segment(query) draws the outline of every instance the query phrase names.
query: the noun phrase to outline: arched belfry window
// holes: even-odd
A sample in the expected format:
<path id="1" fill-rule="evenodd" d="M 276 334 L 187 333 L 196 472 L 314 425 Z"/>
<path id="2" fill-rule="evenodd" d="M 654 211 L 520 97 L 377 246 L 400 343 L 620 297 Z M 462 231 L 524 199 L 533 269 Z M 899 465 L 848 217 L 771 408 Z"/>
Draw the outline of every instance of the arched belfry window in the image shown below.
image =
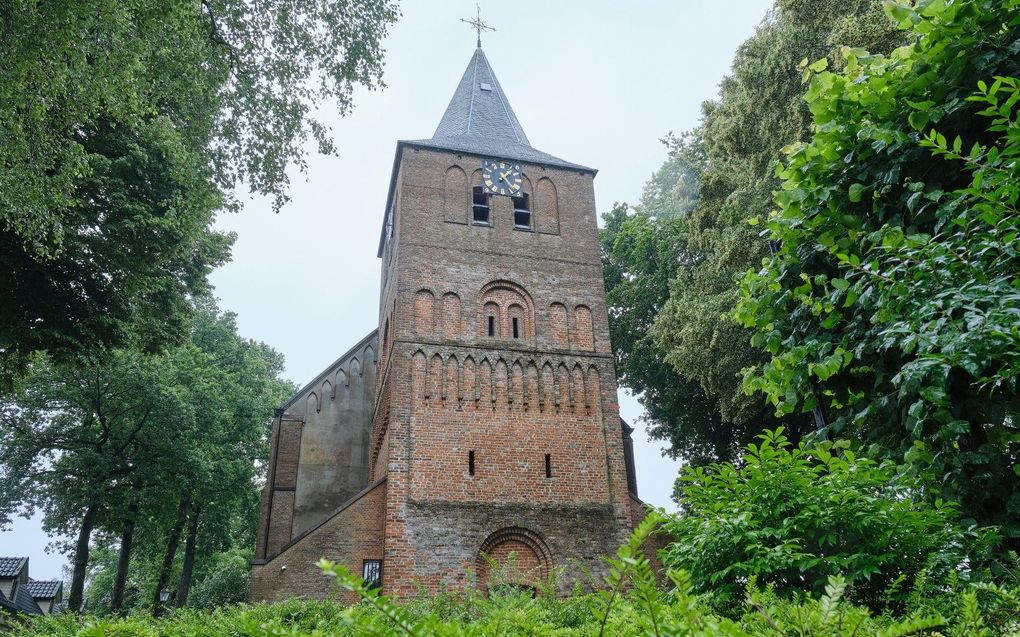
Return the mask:
<path id="1" fill-rule="evenodd" d="M 512 197 L 514 212 L 514 229 L 533 230 L 532 213 L 530 207 L 530 197 L 528 193 L 523 192 L 518 196 Z"/>
<path id="2" fill-rule="evenodd" d="M 478 225 L 491 225 L 490 218 L 490 195 L 486 192 L 482 186 L 474 186 L 472 189 L 472 223 Z"/>
<path id="3" fill-rule="evenodd" d="M 512 282 L 500 280 L 491 282 L 481 289 L 478 307 L 478 333 L 483 338 L 497 338 L 509 341 L 516 340 L 533 343 L 535 333 L 534 326 L 534 306 L 531 297 L 524 288 Z"/>

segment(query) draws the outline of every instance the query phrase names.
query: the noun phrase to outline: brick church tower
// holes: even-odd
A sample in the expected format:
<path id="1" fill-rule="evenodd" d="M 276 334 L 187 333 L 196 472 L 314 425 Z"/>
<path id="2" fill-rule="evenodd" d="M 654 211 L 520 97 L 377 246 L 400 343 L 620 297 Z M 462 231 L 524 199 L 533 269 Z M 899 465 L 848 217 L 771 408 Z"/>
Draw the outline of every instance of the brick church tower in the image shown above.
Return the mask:
<path id="1" fill-rule="evenodd" d="M 597 233 L 592 170 L 532 148 L 480 46 L 476 50 L 432 139 L 398 141 L 379 246 L 382 269 L 379 326 L 278 410 L 252 574 L 253 600 L 329 596 L 329 582 L 313 564 L 320 556 L 339 561 L 400 597 L 414 594 L 420 586 L 486 589 L 498 581 L 526 586 L 559 570 L 561 589 L 567 592 L 584 571 L 602 572 L 600 556 L 614 551 L 643 513 L 636 492 L 629 429 L 619 416 Z"/>

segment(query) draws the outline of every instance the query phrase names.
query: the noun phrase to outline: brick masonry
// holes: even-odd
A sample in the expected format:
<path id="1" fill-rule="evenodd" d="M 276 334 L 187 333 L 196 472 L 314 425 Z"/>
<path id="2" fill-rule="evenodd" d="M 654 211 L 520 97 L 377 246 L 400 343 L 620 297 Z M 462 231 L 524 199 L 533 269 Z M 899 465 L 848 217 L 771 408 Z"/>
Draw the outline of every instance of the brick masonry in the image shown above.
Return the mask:
<path id="1" fill-rule="evenodd" d="M 394 171 L 392 204 L 381 249 L 382 269 L 379 328 L 294 397 L 277 418 L 253 576 L 253 600 L 327 596 L 327 583 L 312 565 L 320 556 L 340 560 L 359 571 L 364 559 L 383 559 L 383 590 L 399 597 L 444 587 L 488 587 L 495 568 L 515 564 L 514 584 L 527 584 L 556 572 L 562 592 L 604 568 L 600 558 L 624 541 L 640 512 L 627 472 L 633 456 L 621 427 L 598 244 L 592 172 L 523 163 L 524 185 L 532 211 L 533 229 L 514 229 L 511 198 L 492 196 L 488 225 L 472 224 L 471 186 L 479 183 L 481 156 L 400 145 Z M 356 356 L 359 369 L 357 395 L 335 397 L 350 377 Z"/>

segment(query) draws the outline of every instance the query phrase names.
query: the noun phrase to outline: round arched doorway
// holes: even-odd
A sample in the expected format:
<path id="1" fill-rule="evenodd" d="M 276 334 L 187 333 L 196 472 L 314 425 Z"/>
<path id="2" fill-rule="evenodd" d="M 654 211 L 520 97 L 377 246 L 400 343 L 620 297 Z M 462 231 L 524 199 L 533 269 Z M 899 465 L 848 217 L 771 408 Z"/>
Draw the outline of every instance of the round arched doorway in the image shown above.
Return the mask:
<path id="1" fill-rule="evenodd" d="M 479 589 L 486 593 L 501 588 L 510 588 L 535 590 L 538 584 L 547 578 L 552 566 L 551 554 L 543 539 L 536 533 L 528 529 L 520 527 L 506 527 L 489 535 L 480 547 L 476 560 L 476 569 Z"/>

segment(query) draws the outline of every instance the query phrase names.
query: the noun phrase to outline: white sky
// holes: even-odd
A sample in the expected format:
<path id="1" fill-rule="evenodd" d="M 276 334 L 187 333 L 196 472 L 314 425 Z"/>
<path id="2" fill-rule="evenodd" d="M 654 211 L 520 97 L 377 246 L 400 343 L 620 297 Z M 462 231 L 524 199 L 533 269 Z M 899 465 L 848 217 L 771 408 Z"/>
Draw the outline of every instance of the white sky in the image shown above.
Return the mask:
<path id="1" fill-rule="evenodd" d="M 326 106 L 321 117 L 332 124 L 340 157 L 311 156 L 307 175 L 293 174 L 292 201 L 280 214 L 274 214 L 268 201 L 244 195 L 245 211 L 220 219 L 218 227 L 238 233 L 232 261 L 211 276 L 222 308 L 236 312 L 241 335 L 264 341 L 287 356 L 287 376 L 302 386 L 377 325 L 379 262 L 375 256 L 396 139 L 430 138 L 475 48 L 475 32 L 458 18 L 475 16 L 474 2 L 407 0 L 401 6 L 403 14 L 386 39 L 385 90 L 355 92 L 355 111 L 342 121 Z M 659 140 L 666 132 L 687 130 L 697 125 L 702 101 L 713 98 L 739 44 L 751 35 L 771 5 L 769 0 L 688 0 L 625 2 L 606 0 L 558 2 L 523 0 L 499 3 L 481 0 L 482 17 L 498 31 L 482 34 L 485 52 L 533 146 L 567 160 L 600 169 L 594 185 L 600 213 L 619 201 L 636 202 L 645 182 L 666 157 Z M 634 434 L 639 493 L 646 502 L 673 509 L 670 496 L 678 465 L 661 455 L 661 443 L 646 440 L 638 402 L 621 390 L 621 415 L 638 429 Z M 29 556 L 32 578 L 59 578 L 66 556 L 44 553 L 47 539 L 37 519 L 16 521 L 13 531 L 0 533 L 0 555 Z"/>

